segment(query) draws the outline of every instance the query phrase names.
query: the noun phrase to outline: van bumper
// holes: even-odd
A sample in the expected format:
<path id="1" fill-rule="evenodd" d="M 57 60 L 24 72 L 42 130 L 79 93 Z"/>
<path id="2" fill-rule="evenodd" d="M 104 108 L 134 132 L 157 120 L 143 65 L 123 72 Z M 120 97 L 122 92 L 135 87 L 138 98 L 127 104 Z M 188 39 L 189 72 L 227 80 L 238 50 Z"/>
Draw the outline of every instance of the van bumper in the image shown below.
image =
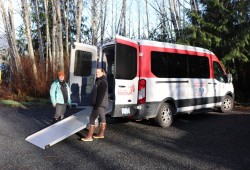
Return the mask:
<path id="1" fill-rule="evenodd" d="M 138 105 L 116 105 L 115 104 L 114 109 L 111 113 L 111 115 L 110 113 L 111 117 L 130 117 L 136 115 L 137 110 L 136 106 Z"/>
<path id="2" fill-rule="evenodd" d="M 160 103 L 156 102 L 149 102 L 151 103 L 142 104 L 137 106 L 137 111 L 135 115 L 134 116 L 135 119 L 144 119 L 155 118 L 157 115 L 157 110 Z"/>
<path id="3" fill-rule="evenodd" d="M 157 115 L 157 110 L 160 103 L 161 102 L 152 102 L 148 103 L 139 105 L 119 105 L 115 106 L 115 109 L 110 113 L 111 117 L 131 117 L 134 119 L 144 119 L 155 118 Z M 126 111 L 127 108 L 129 111 L 129 113 L 127 112 Z M 124 111 L 125 109 L 125 113 Z"/>

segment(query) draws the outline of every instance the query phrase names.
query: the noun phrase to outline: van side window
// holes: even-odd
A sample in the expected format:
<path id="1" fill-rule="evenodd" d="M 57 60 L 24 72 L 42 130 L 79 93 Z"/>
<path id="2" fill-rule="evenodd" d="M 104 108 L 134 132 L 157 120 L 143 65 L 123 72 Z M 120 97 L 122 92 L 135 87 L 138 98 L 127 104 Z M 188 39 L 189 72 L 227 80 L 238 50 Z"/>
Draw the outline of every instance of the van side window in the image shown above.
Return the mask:
<path id="1" fill-rule="evenodd" d="M 189 62 L 189 78 L 209 78 L 210 76 L 209 65 L 209 61 L 207 57 L 197 56 L 191 56 L 191 54 L 188 58 Z"/>
<path id="2" fill-rule="evenodd" d="M 222 82 L 224 82 L 224 78 L 223 77 L 225 74 L 220 64 L 219 63 L 214 61 L 213 64 L 214 74 L 214 78 L 219 81 Z"/>
<path id="3" fill-rule="evenodd" d="M 171 53 L 159 52 L 152 51 L 151 54 L 151 70 L 154 75 L 161 78 L 187 78 L 188 76 L 187 55 Z"/>
<path id="4" fill-rule="evenodd" d="M 87 76 L 91 75 L 92 58 L 92 53 L 84 51 L 77 50 L 75 53 L 75 59 L 74 72 L 74 76 Z"/>
<path id="5" fill-rule="evenodd" d="M 115 68 L 115 78 L 118 79 L 125 79 L 130 80 L 135 78 L 137 74 L 137 52 L 136 48 L 122 44 L 117 43 L 116 48 Z"/>

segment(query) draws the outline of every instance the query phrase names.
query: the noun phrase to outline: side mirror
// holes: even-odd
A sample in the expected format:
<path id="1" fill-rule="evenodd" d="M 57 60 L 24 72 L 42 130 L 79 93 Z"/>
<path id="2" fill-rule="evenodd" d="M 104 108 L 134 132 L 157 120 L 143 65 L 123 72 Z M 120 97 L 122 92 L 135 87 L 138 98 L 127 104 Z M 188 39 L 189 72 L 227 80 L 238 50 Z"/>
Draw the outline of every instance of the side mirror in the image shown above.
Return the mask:
<path id="1" fill-rule="evenodd" d="M 229 74 L 227 75 L 228 83 L 232 83 L 233 79 L 232 74 Z"/>

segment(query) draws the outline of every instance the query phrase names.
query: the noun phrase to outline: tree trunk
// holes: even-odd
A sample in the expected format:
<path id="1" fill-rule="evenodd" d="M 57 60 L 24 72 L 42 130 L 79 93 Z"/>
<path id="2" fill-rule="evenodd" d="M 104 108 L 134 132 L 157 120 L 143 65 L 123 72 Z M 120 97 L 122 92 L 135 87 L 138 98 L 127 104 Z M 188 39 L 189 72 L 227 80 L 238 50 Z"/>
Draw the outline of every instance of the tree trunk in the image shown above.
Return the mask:
<path id="1" fill-rule="evenodd" d="M 67 0 L 67 7 L 65 10 L 65 4 L 64 7 L 64 11 L 65 11 L 67 12 L 63 14 L 66 14 L 64 15 L 65 29 L 65 39 L 66 37 L 65 44 L 65 50 L 66 56 L 69 60 L 69 9 L 70 3 L 69 5 L 69 0 Z"/>
<path id="2" fill-rule="evenodd" d="M 27 0 L 21 0 L 22 6 L 22 10 L 23 8 L 22 12 L 23 12 L 25 28 L 26 36 L 28 44 L 28 49 L 32 65 L 32 67 L 34 75 L 36 81 L 38 80 L 37 69 L 35 59 L 33 47 L 32 42 L 32 40 L 30 26 L 30 20 L 29 13 L 28 8 L 29 10 Z"/>
<path id="3" fill-rule="evenodd" d="M 58 41 L 58 43 L 59 57 L 58 55 L 59 59 L 59 67 L 62 69 L 64 69 L 64 60 L 63 45 L 62 33 L 63 31 L 62 24 L 61 13 L 60 4 L 60 0 L 57 0 L 56 3 L 57 24 Z"/>
<path id="4" fill-rule="evenodd" d="M 2 0 L 0 0 L 0 10 L 4 27 L 10 49 L 11 58 L 12 62 L 11 63 L 15 64 L 14 67 L 18 73 L 19 75 L 23 75 L 23 70 L 22 68 L 20 56 L 17 49 L 16 44 L 15 33 L 15 29 L 13 19 L 13 15 L 12 0 L 9 1 L 9 20 L 6 14 L 6 11 L 2 3 Z"/>
<path id="5" fill-rule="evenodd" d="M 120 27 L 119 34 L 125 36 L 126 34 L 126 0 L 123 0 L 122 5 L 121 16 L 119 21 L 120 25 L 120 26 L 119 29 Z"/>
<path id="6" fill-rule="evenodd" d="M 112 18 L 111 23 L 111 33 L 112 31 L 111 36 L 112 38 L 114 35 L 114 29 L 115 31 L 114 27 L 115 23 L 114 25 L 114 21 L 116 21 L 116 19 L 114 19 L 114 0 L 112 0 L 111 7 L 112 7 L 111 14 Z"/>
<path id="7" fill-rule="evenodd" d="M 146 18 L 147 22 L 146 20 L 147 24 L 147 30 L 148 36 L 146 37 L 150 37 L 150 33 L 149 22 L 149 17 L 148 6 L 148 2 L 149 1 L 145 0 L 146 4 Z"/>
<path id="8" fill-rule="evenodd" d="M 14 19 L 12 0 L 9 0 L 9 21 L 10 23 L 8 24 L 10 28 L 9 29 L 9 33 L 10 37 L 13 50 L 17 66 L 18 66 L 19 73 L 22 74 L 23 74 L 23 69 L 21 64 L 21 60 L 17 47 L 16 36 L 15 32 Z"/>
<path id="9" fill-rule="evenodd" d="M 52 35 L 52 58 L 51 62 L 53 73 L 55 73 L 56 69 L 56 56 L 58 56 L 56 45 L 58 43 L 56 43 L 58 38 L 57 37 L 57 33 L 56 35 L 57 29 L 56 13 L 55 2 L 53 2 L 57 0 L 52 0 L 52 12 L 53 20 Z"/>
<path id="10" fill-rule="evenodd" d="M 51 42 L 49 28 L 49 19 L 48 15 L 49 17 L 48 12 L 48 0 L 44 0 L 45 16 L 46 16 L 45 20 L 46 18 L 46 74 L 45 79 L 48 80 L 49 74 L 50 68 L 49 70 L 49 65 L 51 66 L 52 63 L 49 63 L 52 61 L 51 46 Z"/>
<path id="11" fill-rule="evenodd" d="M 123 0 L 123 16 L 122 14 L 123 18 L 124 25 L 123 30 L 123 35 L 126 36 L 126 0 Z"/>
<path id="12" fill-rule="evenodd" d="M 43 42 L 41 32 L 40 19 L 39 15 L 38 4 L 37 0 L 34 0 L 33 2 L 35 9 L 36 23 L 37 29 L 38 39 L 39 47 L 40 61 L 40 65 L 42 72 L 42 79 L 43 79 L 45 71 L 44 73 L 44 57 L 43 46 Z"/>
<path id="13" fill-rule="evenodd" d="M 141 11 L 140 13 L 140 5 L 141 1 L 139 1 L 137 2 L 138 12 L 138 39 L 142 38 L 141 37 L 141 34 L 140 29 L 141 31 L 140 24 L 141 20 L 139 19 L 141 18 L 140 15 Z"/>
<path id="14" fill-rule="evenodd" d="M 199 8 L 198 10 L 198 5 L 196 1 L 197 0 L 190 0 L 191 10 L 193 10 L 197 12 L 198 12 Z"/>
<path id="15" fill-rule="evenodd" d="M 76 24 L 77 28 L 76 38 L 76 42 L 80 42 L 81 33 L 81 29 L 82 15 L 82 9 L 83 1 L 82 0 L 78 0 L 77 7 L 78 5 L 78 10 L 76 11 L 77 13 L 77 19 L 76 22 L 77 20 Z"/>
<path id="16" fill-rule="evenodd" d="M 172 2 L 176 0 L 169 0 L 170 9 L 171 19 L 172 23 L 174 27 L 174 30 L 176 38 L 179 36 L 178 22 L 177 21 L 175 10 L 174 6 L 174 2 Z"/>
<path id="17" fill-rule="evenodd" d="M 97 6 L 96 0 L 92 0 L 91 12 L 92 18 L 92 22 L 91 20 L 92 26 L 92 45 L 95 45 L 96 47 L 97 43 L 97 39 L 98 35 L 96 34 L 98 34 L 97 23 L 97 10 L 98 12 L 97 8 L 96 10 Z"/>
<path id="18" fill-rule="evenodd" d="M 101 46 L 103 43 L 103 38 L 104 34 L 103 25 L 104 18 L 103 20 L 104 16 L 103 18 L 103 7 L 104 9 L 103 4 L 104 6 L 103 0 L 100 0 L 101 4 L 100 2 L 100 17 L 99 15 L 100 20 L 101 34 L 101 38 L 100 36 L 101 40 L 100 39 Z"/>

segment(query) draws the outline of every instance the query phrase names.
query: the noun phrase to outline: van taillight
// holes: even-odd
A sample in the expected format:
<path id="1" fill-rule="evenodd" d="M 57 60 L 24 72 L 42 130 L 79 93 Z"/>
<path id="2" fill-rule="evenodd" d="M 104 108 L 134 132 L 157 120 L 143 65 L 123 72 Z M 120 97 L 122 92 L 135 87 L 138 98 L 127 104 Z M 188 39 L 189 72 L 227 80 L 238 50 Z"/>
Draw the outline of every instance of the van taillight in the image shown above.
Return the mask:
<path id="1" fill-rule="evenodd" d="M 138 104 L 144 104 L 146 101 L 146 80 L 145 79 L 141 79 L 140 81 L 139 79 L 138 92 Z"/>

